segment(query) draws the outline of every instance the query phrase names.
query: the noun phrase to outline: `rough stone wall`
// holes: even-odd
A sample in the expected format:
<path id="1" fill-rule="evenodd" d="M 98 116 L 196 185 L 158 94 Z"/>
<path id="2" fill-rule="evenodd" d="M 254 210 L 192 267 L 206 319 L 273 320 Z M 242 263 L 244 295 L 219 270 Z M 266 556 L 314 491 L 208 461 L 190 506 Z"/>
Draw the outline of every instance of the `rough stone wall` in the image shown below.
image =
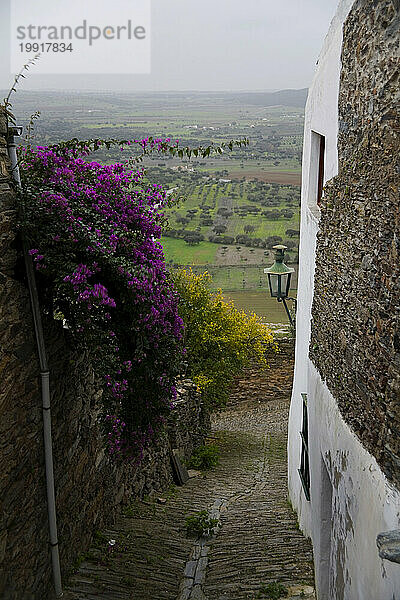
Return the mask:
<path id="1" fill-rule="evenodd" d="M 38 369 L 33 331 L 30 314 L 29 299 L 26 289 L 13 277 L 17 256 L 15 245 L 15 204 L 11 185 L 5 137 L 6 123 L 4 113 L 0 112 L 0 326 L 0 542 L 0 598 L 14 597 L 13 589 L 21 589 L 21 584 L 25 580 L 27 588 L 34 586 L 36 574 L 41 568 L 34 569 L 32 563 L 37 560 L 27 555 L 41 547 L 42 560 L 48 560 L 47 529 L 38 527 L 37 523 L 45 523 L 46 517 L 45 489 L 43 485 L 43 470 L 41 466 L 42 445 L 40 428 L 39 393 L 37 377 Z"/>
<path id="2" fill-rule="evenodd" d="M 14 276 L 17 259 L 15 198 L 12 188 L 6 145 L 6 123 L 3 112 L 0 112 L 0 403 L 0 597 L 4 600 L 45 600 L 52 597 L 52 577 L 48 538 L 47 506 L 44 468 L 43 435 L 39 372 L 28 291 L 23 283 Z M 99 391 L 87 356 L 72 349 L 68 334 L 59 321 L 43 320 L 49 362 L 57 513 L 61 564 L 63 575 L 67 573 L 79 553 L 87 549 L 94 531 L 113 522 L 120 506 L 133 496 L 139 496 L 167 486 L 172 480 L 169 450 L 171 444 L 188 457 L 207 430 L 207 419 L 200 405 L 200 399 L 192 382 L 182 381 L 179 385 L 179 402 L 169 427 L 157 444 L 147 450 L 139 467 L 115 465 L 103 450 L 103 440 L 96 407 Z"/>
<path id="3" fill-rule="evenodd" d="M 397 105 L 399 100 L 398 33 L 400 25 L 398 0 L 357 0 L 344 24 L 339 105 L 339 132 L 338 141 L 339 175 L 328 183 L 321 208 L 320 230 L 318 236 L 310 353 L 313 361 L 338 403 L 342 415 L 377 461 L 388 478 L 399 486 L 400 479 L 400 226 L 397 161 L 399 156 L 399 137 Z"/>

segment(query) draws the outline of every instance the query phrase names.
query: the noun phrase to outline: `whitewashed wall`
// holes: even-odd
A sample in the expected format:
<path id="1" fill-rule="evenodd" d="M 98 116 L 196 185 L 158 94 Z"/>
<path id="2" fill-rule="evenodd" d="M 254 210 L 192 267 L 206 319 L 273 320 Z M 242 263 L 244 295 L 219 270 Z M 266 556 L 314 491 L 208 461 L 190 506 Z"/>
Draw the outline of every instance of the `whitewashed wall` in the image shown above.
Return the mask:
<path id="1" fill-rule="evenodd" d="M 310 362 L 308 378 L 311 465 L 311 487 L 312 537 L 315 559 L 316 577 L 320 593 L 318 597 L 322 600 L 400 600 L 400 565 L 379 558 L 376 539 L 378 533 L 400 528 L 400 494 L 387 480 L 373 456 L 366 451 L 341 417 L 335 400 L 324 383 L 315 367 Z"/>
<path id="2" fill-rule="evenodd" d="M 311 162 L 312 146 L 312 130 L 326 137 L 326 152 L 324 182 L 335 176 L 338 170 L 337 144 L 338 124 L 338 101 L 340 70 L 340 56 L 342 44 L 342 26 L 354 0 L 344 0 L 340 5 L 331 25 L 318 61 L 317 71 L 309 91 L 305 114 L 301 202 L 300 254 L 298 292 L 298 306 L 296 332 L 296 353 L 295 372 L 289 426 L 289 491 L 294 507 L 298 510 L 301 517 L 301 528 L 311 536 L 311 526 L 309 506 L 301 490 L 301 485 L 297 470 L 300 463 L 300 452 L 301 446 L 299 432 L 301 428 L 302 406 L 301 394 L 308 391 L 308 351 L 311 328 L 310 322 L 314 285 L 314 278 L 316 235 L 318 230 L 319 209 L 316 205 L 316 192 L 317 164 Z"/>
<path id="3" fill-rule="evenodd" d="M 289 423 L 288 457 L 289 461 L 289 491 L 291 502 L 298 513 L 301 529 L 313 539 L 318 595 L 319 600 L 400 600 L 400 566 L 379 558 L 375 540 L 378 532 L 400 527 L 400 494 L 390 486 L 375 460 L 363 447 L 342 419 L 335 401 L 308 357 L 311 326 L 310 322 L 314 285 L 315 251 L 320 209 L 316 206 L 317 150 L 311 131 L 326 136 L 324 183 L 338 173 L 337 139 L 338 129 L 338 101 L 342 39 L 342 27 L 354 0 L 342 0 L 331 25 L 318 61 L 317 71 L 307 99 L 304 134 L 299 274 L 295 372 Z M 301 392 L 308 395 L 311 486 L 311 502 L 306 501 L 298 473 L 301 451 L 302 403 Z"/>

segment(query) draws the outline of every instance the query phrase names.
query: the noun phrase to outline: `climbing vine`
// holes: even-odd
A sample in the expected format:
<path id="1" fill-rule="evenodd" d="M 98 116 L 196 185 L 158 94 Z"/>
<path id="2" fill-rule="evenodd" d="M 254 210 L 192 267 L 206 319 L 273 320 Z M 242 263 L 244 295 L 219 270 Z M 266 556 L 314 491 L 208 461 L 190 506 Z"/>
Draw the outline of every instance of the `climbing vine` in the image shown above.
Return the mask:
<path id="1" fill-rule="evenodd" d="M 137 166 L 145 155 L 155 152 L 169 153 L 174 156 L 206 156 L 223 151 L 223 147 L 183 148 L 170 140 L 147 138 L 142 140 L 73 140 L 48 147 L 26 148 L 20 152 L 19 161 L 23 191 L 20 195 L 20 228 L 28 244 L 37 271 L 43 304 L 52 315 L 64 320 L 75 340 L 89 348 L 96 372 L 103 384 L 103 414 L 108 433 L 108 443 L 111 454 L 127 457 L 137 457 L 162 424 L 172 408 L 176 393 L 174 382 L 181 369 L 185 351 L 183 340 L 183 321 L 178 312 L 178 296 L 165 265 L 163 250 L 159 240 L 165 219 L 162 208 L 172 202 L 160 185 L 148 182 L 144 169 Z M 88 158 L 90 153 L 103 146 L 137 151 L 126 160 L 110 165 L 103 165 Z M 247 140 L 239 140 L 226 146 L 247 144 Z"/>

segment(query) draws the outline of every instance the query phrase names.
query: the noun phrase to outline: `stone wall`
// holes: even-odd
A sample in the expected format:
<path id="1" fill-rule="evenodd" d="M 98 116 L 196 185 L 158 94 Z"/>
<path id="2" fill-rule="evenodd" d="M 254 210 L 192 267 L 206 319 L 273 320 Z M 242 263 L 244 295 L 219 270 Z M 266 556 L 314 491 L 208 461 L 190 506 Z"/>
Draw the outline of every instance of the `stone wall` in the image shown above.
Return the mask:
<path id="1" fill-rule="evenodd" d="M 44 600 L 52 597 L 52 577 L 48 538 L 47 508 L 44 468 L 42 413 L 38 376 L 39 371 L 28 292 L 17 267 L 19 254 L 16 239 L 15 197 L 12 188 L 6 146 L 6 120 L 0 111 L 0 448 L 0 596 L 2 600 Z M 94 531 L 113 522 L 120 507 L 133 496 L 140 496 L 171 484 L 170 446 L 178 447 L 187 457 L 200 442 L 209 425 L 198 395 L 191 381 L 179 381 L 179 395 L 176 410 L 169 426 L 156 445 L 147 450 L 139 467 L 113 464 L 103 449 L 104 444 L 96 406 L 99 391 L 87 356 L 72 349 L 67 330 L 63 329 L 60 322 L 44 319 L 44 326 L 50 369 L 50 378 L 57 514 L 61 564 L 63 576 L 69 571 L 78 553 L 87 550 Z"/>
<path id="2" fill-rule="evenodd" d="M 395 59 L 398 55 L 399 6 L 394 0 L 356 0 L 344 25 L 339 105 L 339 131 L 338 142 L 339 174 L 327 185 L 322 205 L 317 247 L 312 329 L 310 349 L 311 358 L 334 396 L 344 418 L 370 453 L 374 455 L 387 477 L 399 486 L 400 482 L 400 221 L 396 160 L 399 155 L 398 123 L 399 75 Z"/>

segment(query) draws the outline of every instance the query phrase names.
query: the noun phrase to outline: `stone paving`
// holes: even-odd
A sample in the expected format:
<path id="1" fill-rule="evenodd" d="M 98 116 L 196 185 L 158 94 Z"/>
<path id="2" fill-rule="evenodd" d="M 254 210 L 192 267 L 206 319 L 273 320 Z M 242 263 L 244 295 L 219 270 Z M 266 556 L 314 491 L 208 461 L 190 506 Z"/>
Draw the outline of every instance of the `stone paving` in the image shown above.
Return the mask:
<path id="1" fill-rule="evenodd" d="M 118 520 L 114 529 L 99 533 L 91 551 L 83 558 L 76 574 L 70 579 L 64 600 L 253 600 L 274 597 L 268 584 L 276 586 L 280 583 L 288 589 L 289 597 L 314 599 L 312 551 L 311 546 L 298 529 L 296 517 L 287 501 L 286 468 L 286 433 L 291 383 L 290 366 L 287 359 L 278 356 L 272 359 L 271 369 L 263 374 L 252 368 L 235 384 L 227 410 L 214 416 L 210 440 L 220 448 L 220 464 L 213 469 L 193 477 L 182 487 L 173 487 L 160 496 L 133 502 Z M 188 538 L 186 534 L 185 518 L 201 510 L 208 510 L 221 521 L 213 537 Z"/>

